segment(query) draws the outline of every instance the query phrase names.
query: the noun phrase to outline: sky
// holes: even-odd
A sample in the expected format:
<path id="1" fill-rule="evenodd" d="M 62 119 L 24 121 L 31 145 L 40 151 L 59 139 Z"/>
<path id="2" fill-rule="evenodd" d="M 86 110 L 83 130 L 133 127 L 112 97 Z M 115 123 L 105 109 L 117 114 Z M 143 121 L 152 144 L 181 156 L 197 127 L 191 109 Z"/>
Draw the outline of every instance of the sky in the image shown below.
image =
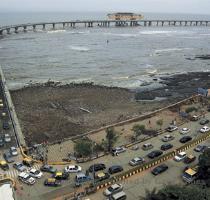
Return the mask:
<path id="1" fill-rule="evenodd" d="M 120 11 L 145 12 L 168 13 L 186 13 L 209 14 L 210 6 L 210 0 L 0 0 L 0 12 L 9 12 L 7 11 L 15 12 L 13 11 L 21 12 L 26 11 L 41 12 L 45 11 L 49 12 L 53 12 L 57 11 L 58 12 L 87 11 Z"/>

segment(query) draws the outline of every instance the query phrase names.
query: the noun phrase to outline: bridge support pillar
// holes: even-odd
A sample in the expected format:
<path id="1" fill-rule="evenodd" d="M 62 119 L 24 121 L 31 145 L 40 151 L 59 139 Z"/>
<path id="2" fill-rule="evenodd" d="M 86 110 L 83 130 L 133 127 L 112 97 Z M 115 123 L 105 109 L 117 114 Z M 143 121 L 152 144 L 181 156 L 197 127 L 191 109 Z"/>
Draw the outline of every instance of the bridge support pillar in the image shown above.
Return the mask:
<path id="1" fill-rule="evenodd" d="M 10 28 L 7 28 L 7 34 L 10 34 Z"/>
<path id="2" fill-rule="evenodd" d="M 15 33 L 18 33 L 18 27 L 15 27 Z"/>
<path id="3" fill-rule="evenodd" d="M 156 24 L 156 26 L 159 26 L 159 21 L 157 21 Z"/>
<path id="4" fill-rule="evenodd" d="M 162 23 L 162 26 L 164 26 L 164 21 L 160 22 Z"/>
<path id="5" fill-rule="evenodd" d="M 33 31 L 36 31 L 36 25 L 33 25 Z"/>
<path id="6" fill-rule="evenodd" d="M 144 22 L 144 26 L 147 26 L 147 22 L 145 20 Z"/>
<path id="7" fill-rule="evenodd" d="M 182 26 L 182 21 L 179 22 L 180 26 Z"/>
<path id="8" fill-rule="evenodd" d="M 178 21 L 174 21 L 174 26 L 176 26 L 176 22 Z"/>
<path id="9" fill-rule="evenodd" d="M 206 23 L 206 26 L 208 26 L 208 21 L 204 22 Z"/>
<path id="10" fill-rule="evenodd" d="M 66 24 L 64 22 L 63 25 L 63 30 L 65 28 Z"/>
<path id="11" fill-rule="evenodd" d="M 203 24 L 201 20 L 200 22 L 200 26 L 204 25 Z"/>
<path id="12" fill-rule="evenodd" d="M 3 34 L 3 30 L 0 30 L 0 34 L 2 37 Z"/>
<path id="13" fill-rule="evenodd" d="M 150 22 L 149 20 L 149 26 L 153 25 L 152 24 L 151 20 Z"/>
<path id="14" fill-rule="evenodd" d="M 27 30 L 27 26 L 24 26 L 23 29 L 23 30 L 26 34 Z"/>
<path id="15" fill-rule="evenodd" d="M 188 22 L 186 20 L 185 22 L 185 26 L 187 26 Z"/>
<path id="16" fill-rule="evenodd" d="M 195 25 L 197 26 L 198 25 L 198 21 L 196 21 Z"/>
<path id="17" fill-rule="evenodd" d="M 53 28 L 54 30 L 55 28 L 55 23 L 52 24 Z"/>
<path id="18" fill-rule="evenodd" d="M 44 27 L 41 29 L 45 30 L 46 29 L 46 25 L 45 24 L 41 25 Z"/>

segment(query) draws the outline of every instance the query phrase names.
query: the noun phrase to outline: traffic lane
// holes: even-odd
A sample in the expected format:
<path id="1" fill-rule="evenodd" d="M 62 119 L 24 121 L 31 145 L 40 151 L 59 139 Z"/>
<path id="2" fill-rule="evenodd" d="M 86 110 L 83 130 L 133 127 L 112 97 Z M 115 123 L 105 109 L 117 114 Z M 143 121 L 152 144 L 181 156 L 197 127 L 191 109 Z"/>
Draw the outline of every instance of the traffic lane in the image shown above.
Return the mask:
<path id="1" fill-rule="evenodd" d="M 188 165 L 183 162 L 184 161 L 178 162 L 177 162 L 172 159 L 169 160 L 164 163 L 167 164 L 169 168 L 168 170 L 159 175 L 155 176 L 151 174 L 151 170 L 154 168 L 145 171 L 129 178 L 122 182 L 124 189 L 123 189 L 127 195 L 127 199 L 132 200 L 138 199 L 140 196 L 144 197 L 145 195 L 146 189 L 150 191 L 155 188 L 158 190 L 167 185 L 175 184 L 184 185 L 185 185 L 185 181 L 184 183 L 182 179 L 182 175 L 184 168 Z M 193 166 L 198 163 L 198 158 L 201 153 L 195 152 L 192 148 L 187 151 L 187 155 L 191 154 L 196 156 L 196 160 L 190 164 L 189 165 L 189 166 Z M 96 193 L 92 195 L 89 195 L 90 199 L 106 199 L 103 194 L 103 188 Z M 204 145 L 210 146 L 210 139 L 208 139 L 208 140 L 202 143 Z"/>

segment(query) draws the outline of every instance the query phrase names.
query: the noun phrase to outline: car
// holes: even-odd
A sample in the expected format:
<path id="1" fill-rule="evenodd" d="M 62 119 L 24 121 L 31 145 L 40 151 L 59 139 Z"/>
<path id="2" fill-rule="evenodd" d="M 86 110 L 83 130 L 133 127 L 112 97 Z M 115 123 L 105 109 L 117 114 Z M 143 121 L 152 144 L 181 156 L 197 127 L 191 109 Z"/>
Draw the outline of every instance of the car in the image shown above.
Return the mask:
<path id="1" fill-rule="evenodd" d="M 194 115 L 190 117 L 190 120 L 193 121 L 197 121 L 201 118 L 197 115 Z"/>
<path id="2" fill-rule="evenodd" d="M 56 187 L 61 185 L 61 180 L 58 180 L 54 178 L 49 178 L 45 180 L 44 183 L 45 186 L 51 186 Z"/>
<path id="3" fill-rule="evenodd" d="M 57 171 L 57 173 L 56 171 L 54 175 L 53 173 L 53 178 L 57 179 L 58 180 L 67 180 L 69 177 L 69 173 L 68 173 Z"/>
<path id="4" fill-rule="evenodd" d="M 112 149 L 112 155 L 114 156 L 120 153 L 122 153 L 126 151 L 126 148 L 124 147 L 116 147 Z"/>
<path id="5" fill-rule="evenodd" d="M 52 173 L 53 175 L 57 170 L 52 166 L 48 165 L 44 165 L 42 166 L 41 166 L 40 170 L 44 172 Z"/>
<path id="6" fill-rule="evenodd" d="M 3 125 L 2 126 L 4 130 L 8 130 L 10 127 L 8 122 L 3 122 Z"/>
<path id="7" fill-rule="evenodd" d="M 190 156 L 186 156 L 184 159 L 184 163 L 186 164 L 189 164 L 196 160 L 196 156 L 192 155 L 188 155 Z"/>
<path id="8" fill-rule="evenodd" d="M 24 183 L 29 184 L 27 185 L 32 185 L 36 183 L 34 182 L 36 182 L 34 178 L 29 175 L 29 174 L 25 172 L 21 172 L 18 176 L 18 179 Z"/>
<path id="9" fill-rule="evenodd" d="M 172 132 L 178 129 L 178 127 L 174 125 L 170 125 L 166 130 L 169 132 Z"/>
<path id="10" fill-rule="evenodd" d="M 132 167 L 133 166 L 139 165 L 145 162 L 145 159 L 140 157 L 137 157 L 133 158 L 132 161 L 131 159 L 129 163 Z"/>
<path id="11" fill-rule="evenodd" d="M 127 196 L 125 192 L 124 191 L 120 191 L 120 192 L 115 193 L 109 196 L 109 200 L 126 200 L 127 198 Z"/>
<path id="12" fill-rule="evenodd" d="M 190 136 L 186 136 L 182 137 L 180 140 L 179 139 L 180 143 L 185 143 L 190 141 L 191 139 L 192 141 L 192 137 Z"/>
<path id="13" fill-rule="evenodd" d="M 205 126 L 201 128 L 200 131 L 201 133 L 205 133 L 209 131 L 210 131 L 210 128 L 207 126 Z"/>
<path id="14" fill-rule="evenodd" d="M 135 146 L 131 147 L 131 150 L 135 150 L 133 151 L 139 150 L 140 147 L 137 145 L 133 145 Z"/>
<path id="15" fill-rule="evenodd" d="M 26 171 L 27 170 L 26 165 L 25 167 L 22 163 L 18 162 L 16 163 L 14 163 L 13 166 L 15 169 L 21 172 Z"/>
<path id="16" fill-rule="evenodd" d="M 145 143 L 147 144 L 143 144 L 142 149 L 145 151 L 149 150 L 153 148 L 153 145 L 150 143 Z"/>
<path id="17" fill-rule="evenodd" d="M 163 154 L 163 152 L 159 150 L 155 150 L 151 152 L 147 155 L 148 157 L 148 158 L 152 159 L 157 157 Z"/>
<path id="18" fill-rule="evenodd" d="M 7 163 L 10 163 L 14 162 L 14 161 L 10 152 L 5 152 L 3 155 L 3 156 Z"/>
<path id="19" fill-rule="evenodd" d="M 200 121 L 200 125 L 205 125 L 209 123 L 209 120 L 207 119 L 203 119 Z"/>
<path id="20" fill-rule="evenodd" d="M 92 165 L 89 167 L 89 171 L 91 172 L 95 172 L 106 169 L 106 168 L 105 164 L 101 163 L 96 164 Z"/>
<path id="21" fill-rule="evenodd" d="M 195 149 L 194 147 L 194 151 L 199 152 L 204 152 L 205 149 L 208 148 L 206 145 L 198 145 Z"/>
<path id="22" fill-rule="evenodd" d="M 2 160 L 0 162 L 0 168 L 4 170 L 4 171 L 9 170 L 9 166 L 6 161 Z"/>
<path id="23" fill-rule="evenodd" d="M 11 136 L 9 134 L 5 134 L 4 137 L 4 141 L 7 143 L 11 142 Z"/>
<path id="24" fill-rule="evenodd" d="M 123 171 L 123 167 L 119 165 L 114 165 L 110 167 L 109 166 L 108 172 L 111 174 L 117 173 Z"/>
<path id="25" fill-rule="evenodd" d="M 122 184 L 114 183 L 116 184 L 114 184 L 110 186 L 104 191 L 104 195 L 107 196 L 109 196 L 115 193 L 119 192 L 123 190 L 123 188 Z"/>
<path id="26" fill-rule="evenodd" d="M 34 163 L 34 161 L 32 159 L 28 158 L 24 158 L 22 162 L 23 164 L 29 167 L 32 167 Z"/>
<path id="27" fill-rule="evenodd" d="M 184 159 L 187 155 L 186 152 L 181 152 L 177 154 L 174 158 L 174 160 L 178 162 L 184 160 Z"/>
<path id="28" fill-rule="evenodd" d="M 79 173 L 75 176 L 75 182 L 76 186 L 77 186 L 85 182 L 92 180 L 92 178 L 88 175 L 85 174 L 81 172 Z"/>
<path id="29" fill-rule="evenodd" d="M 173 146 L 173 145 L 169 143 L 167 143 L 162 145 L 161 145 L 160 149 L 164 151 L 168 150 L 174 147 Z"/>
<path id="30" fill-rule="evenodd" d="M 163 142 L 167 142 L 172 140 L 176 137 L 169 135 L 165 135 L 162 139 Z"/>
<path id="31" fill-rule="evenodd" d="M 3 138 L 0 138 L 0 147 L 3 147 L 5 143 Z"/>
<path id="32" fill-rule="evenodd" d="M 43 174 L 41 171 L 34 168 L 31 168 L 29 172 L 29 175 L 32 177 L 37 178 L 41 178 Z"/>
<path id="33" fill-rule="evenodd" d="M 17 156 L 18 155 L 18 151 L 17 151 L 16 147 L 10 147 L 10 152 L 12 156 Z"/>
<path id="34" fill-rule="evenodd" d="M 82 168 L 80 166 L 76 165 L 70 165 L 66 167 L 65 167 L 64 171 L 67 173 L 77 173 L 82 171 Z"/>
<path id="35" fill-rule="evenodd" d="M 190 129 L 185 127 L 181 129 L 180 130 L 180 134 L 184 134 L 182 135 L 189 133 L 190 131 Z"/>
<path id="36" fill-rule="evenodd" d="M 96 182 L 102 181 L 107 179 L 111 176 L 106 172 L 101 172 L 97 174 L 95 174 L 95 178 Z"/>
<path id="37" fill-rule="evenodd" d="M 161 173 L 162 173 L 168 169 L 168 166 L 165 164 L 161 164 L 163 165 L 160 165 L 156 167 L 151 171 L 154 176 L 155 174 L 155 176 Z"/>

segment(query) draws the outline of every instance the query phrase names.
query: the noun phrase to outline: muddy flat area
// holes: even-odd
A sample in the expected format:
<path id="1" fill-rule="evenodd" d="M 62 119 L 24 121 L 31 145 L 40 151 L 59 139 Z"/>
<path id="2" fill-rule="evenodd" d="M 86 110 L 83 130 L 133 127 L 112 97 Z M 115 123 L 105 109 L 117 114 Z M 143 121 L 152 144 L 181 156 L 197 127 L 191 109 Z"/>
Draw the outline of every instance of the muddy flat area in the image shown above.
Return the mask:
<path id="1" fill-rule="evenodd" d="M 81 134 L 100 127 L 125 120 L 157 109 L 178 101 L 196 93 L 198 87 L 210 87 L 210 73 L 202 73 L 197 73 L 177 75 L 170 77 L 162 77 L 161 80 L 164 84 L 164 87 L 156 89 L 140 92 L 138 90 L 132 91 L 121 88 L 114 88 L 89 84 L 78 84 L 58 85 L 52 82 L 49 82 L 45 84 L 32 85 L 15 91 L 11 91 L 11 94 L 20 123 L 28 145 L 44 142 L 44 141 L 53 142 Z M 157 97 L 163 99 L 154 101 Z"/>

